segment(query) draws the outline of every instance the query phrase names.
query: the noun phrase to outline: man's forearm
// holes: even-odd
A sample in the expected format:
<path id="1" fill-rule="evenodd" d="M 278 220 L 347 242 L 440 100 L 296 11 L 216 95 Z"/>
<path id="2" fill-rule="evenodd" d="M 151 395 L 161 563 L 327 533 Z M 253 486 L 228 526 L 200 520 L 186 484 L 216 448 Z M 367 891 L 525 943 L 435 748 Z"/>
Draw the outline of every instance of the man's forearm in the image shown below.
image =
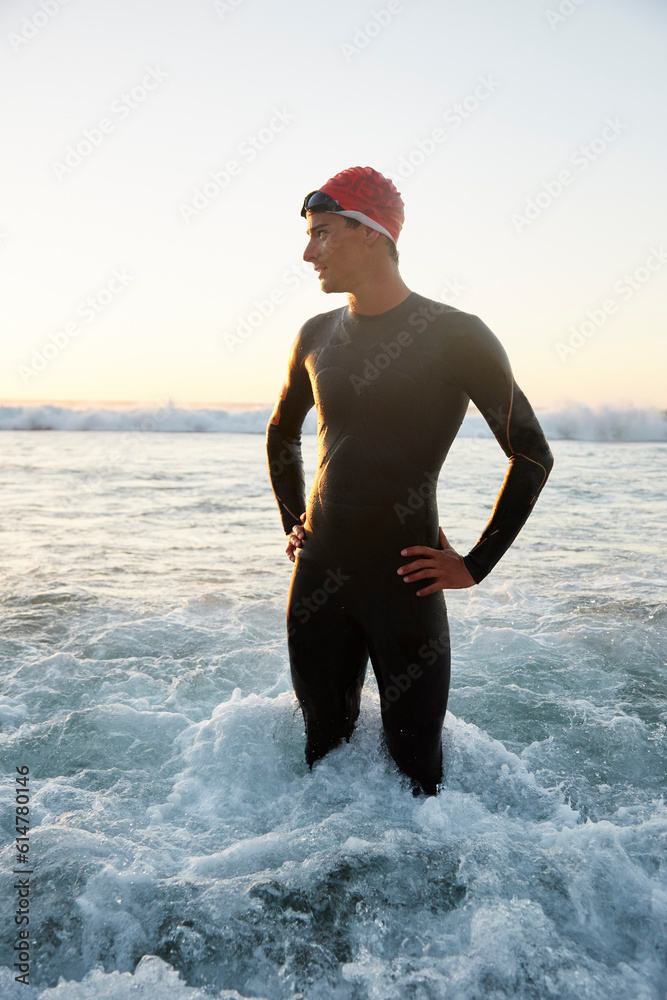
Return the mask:
<path id="1" fill-rule="evenodd" d="M 486 577 L 511 545 L 526 521 L 547 479 L 553 465 L 553 457 L 545 437 L 530 405 L 521 391 L 515 384 L 510 416 L 504 428 L 494 428 L 497 437 L 510 459 L 509 469 L 499 493 L 489 522 L 475 546 L 464 559 L 466 567 L 477 583 Z"/>
<path id="2" fill-rule="evenodd" d="M 271 482 L 278 505 L 284 530 L 288 535 L 294 525 L 298 524 L 305 509 L 305 486 L 301 447 L 301 430 L 306 415 L 314 404 L 314 400 L 309 375 L 303 360 L 307 352 L 302 343 L 305 326 L 299 333 L 292 348 L 287 376 L 267 428 L 267 453 Z"/>
<path id="3" fill-rule="evenodd" d="M 464 557 L 464 563 L 477 584 L 486 577 L 511 545 L 526 521 L 551 469 L 553 459 L 547 445 L 548 459 L 545 453 L 540 464 L 535 464 L 521 455 L 510 459 L 510 467 L 497 498 L 491 518 L 480 538 L 469 554 Z"/>
<path id="4" fill-rule="evenodd" d="M 278 505 L 284 530 L 288 534 L 292 527 L 299 522 L 301 515 L 305 509 L 305 483 L 301 447 L 301 433 L 287 435 L 278 424 L 271 423 L 267 431 L 267 453 L 271 482 Z"/>

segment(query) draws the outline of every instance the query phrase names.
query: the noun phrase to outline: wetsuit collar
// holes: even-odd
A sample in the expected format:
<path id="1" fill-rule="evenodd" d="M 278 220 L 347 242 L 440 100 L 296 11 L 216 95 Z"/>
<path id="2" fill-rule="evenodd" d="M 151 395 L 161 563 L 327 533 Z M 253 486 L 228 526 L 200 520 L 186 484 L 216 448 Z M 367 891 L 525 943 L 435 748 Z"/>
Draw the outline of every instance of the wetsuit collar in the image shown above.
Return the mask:
<path id="1" fill-rule="evenodd" d="M 418 294 L 413 291 L 400 303 L 391 309 L 379 314 L 370 315 L 354 312 L 348 306 L 343 309 L 343 322 L 353 328 L 356 326 L 368 328 L 374 325 L 384 325 L 400 319 L 415 309 L 415 304 Z"/>

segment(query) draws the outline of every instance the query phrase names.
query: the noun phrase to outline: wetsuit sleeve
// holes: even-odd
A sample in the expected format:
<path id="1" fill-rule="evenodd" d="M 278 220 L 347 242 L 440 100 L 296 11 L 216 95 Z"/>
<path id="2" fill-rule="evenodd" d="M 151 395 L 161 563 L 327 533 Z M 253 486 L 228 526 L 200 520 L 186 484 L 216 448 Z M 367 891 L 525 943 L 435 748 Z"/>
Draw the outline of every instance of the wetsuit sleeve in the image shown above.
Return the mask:
<path id="1" fill-rule="evenodd" d="M 495 335 L 476 316 L 467 316 L 466 329 L 459 339 L 456 354 L 457 380 L 484 417 L 509 460 L 509 467 L 494 506 L 491 517 L 479 540 L 463 561 L 476 583 L 484 579 L 511 545 L 527 519 L 553 466 L 553 457 L 541 427 L 530 404 L 514 380 L 507 355 Z"/>
<path id="2" fill-rule="evenodd" d="M 271 481 L 285 532 L 289 534 L 293 526 L 298 523 L 306 507 L 304 473 L 301 450 L 301 430 L 306 414 L 315 405 L 309 375 L 304 363 L 305 358 L 304 333 L 303 328 L 294 342 L 290 357 L 287 377 L 267 428 L 267 454 Z"/>

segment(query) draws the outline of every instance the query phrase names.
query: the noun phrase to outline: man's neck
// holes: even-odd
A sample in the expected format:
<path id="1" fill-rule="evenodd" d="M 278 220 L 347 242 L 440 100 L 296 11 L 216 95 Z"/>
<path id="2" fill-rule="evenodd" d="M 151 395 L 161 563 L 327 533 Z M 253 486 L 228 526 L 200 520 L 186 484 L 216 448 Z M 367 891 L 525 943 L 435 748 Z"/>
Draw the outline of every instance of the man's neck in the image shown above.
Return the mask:
<path id="1" fill-rule="evenodd" d="M 388 311 L 401 303 L 410 295 L 411 291 L 398 274 L 390 280 L 375 283 L 352 292 L 348 293 L 348 304 L 351 312 L 366 315 L 378 315 Z"/>

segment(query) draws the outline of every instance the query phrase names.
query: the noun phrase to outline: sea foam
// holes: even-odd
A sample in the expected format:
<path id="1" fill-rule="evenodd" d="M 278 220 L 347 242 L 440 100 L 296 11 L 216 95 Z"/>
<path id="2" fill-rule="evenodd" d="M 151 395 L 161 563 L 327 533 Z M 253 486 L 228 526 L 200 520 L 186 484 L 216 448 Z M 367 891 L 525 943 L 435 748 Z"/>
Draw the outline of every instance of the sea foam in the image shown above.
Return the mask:
<path id="1" fill-rule="evenodd" d="M 0 406 L 0 430 L 120 431 L 127 432 L 251 433 L 264 434 L 273 407 L 267 405 L 241 409 L 237 406 L 181 406 L 169 401 L 160 404 L 118 408 L 90 405 L 62 406 L 51 404 L 25 404 Z M 549 440 L 616 441 L 667 441 L 667 415 L 659 409 L 611 406 L 594 408 L 580 404 L 572 404 L 556 410 L 539 410 L 538 417 Z M 482 416 L 472 411 L 465 419 L 459 436 L 471 438 L 492 436 Z M 317 429 L 315 410 L 306 416 L 303 433 L 315 433 Z"/>

